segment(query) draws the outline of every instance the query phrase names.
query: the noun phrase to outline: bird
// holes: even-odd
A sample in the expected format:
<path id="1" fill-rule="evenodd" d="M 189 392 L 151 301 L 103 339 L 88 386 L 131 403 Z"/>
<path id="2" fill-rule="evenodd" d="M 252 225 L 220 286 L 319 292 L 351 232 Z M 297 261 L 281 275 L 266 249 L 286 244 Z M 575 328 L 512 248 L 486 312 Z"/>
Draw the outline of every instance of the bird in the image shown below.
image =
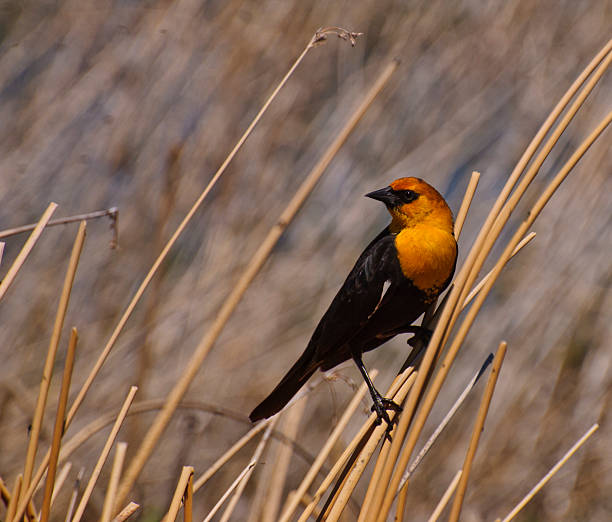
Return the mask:
<path id="1" fill-rule="evenodd" d="M 458 252 L 454 231 L 454 218 L 449 206 L 437 190 L 419 177 L 401 177 L 388 186 L 364 195 L 384 204 L 391 216 L 391 222 L 365 248 L 321 319 L 303 353 L 274 389 L 248 416 L 252 422 L 267 418 L 279 412 L 318 369 L 327 371 L 345 361 L 352 359 L 356 364 L 368 388 L 373 401 L 372 411 L 376 412 L 378 425 L 384 420 L 391 427 L 388 410 L 402 410 L 392 400 L 384 398 L 373 385 L 362 359 L 363 353 L 375 349 L 397 335 L 407 333 L 432 335 L 429 331 L 413 324 L 448 286 L 454 274 Z"/>

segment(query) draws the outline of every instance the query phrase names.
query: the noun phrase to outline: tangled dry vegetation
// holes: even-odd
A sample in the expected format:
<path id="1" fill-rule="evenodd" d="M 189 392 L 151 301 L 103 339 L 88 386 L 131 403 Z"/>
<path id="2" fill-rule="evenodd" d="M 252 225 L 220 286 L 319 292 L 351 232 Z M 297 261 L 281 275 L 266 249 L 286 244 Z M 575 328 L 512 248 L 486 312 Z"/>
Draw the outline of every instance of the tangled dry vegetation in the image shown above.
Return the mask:
<path id="1" fill-rule="evenodd" d="M 3 3 L 0 56 L 1 241 L 0 288 L 0 482 L 5 520 L 159 520 L 361 520 L 511 520 L 610 520 L 611 432 L 606 420 L 610 402 L 610 209 L 612 205 L 610 138 L 610 6 L 605 2 L 464 2 L 364 3 L 357 8 L 327 3 L 169 2 L 64 2 L 48 4 Z M 460 256 L 455 282 L 429 323 L 437 327 L 419 365 L 396 376 L 408 353 L 403 337 L 368 355 L 367 366 L 378 369 L 377 383 L 404 405 L 390 442 L 373 422 L 357 371 L 348 364 L 315 378 L 283 414 L 252 427 L 246 416 L 302 350 L 314 326 L 363 246 L 385 223 L 384 211 L 359 196 L 404 174 L 421 176 L 441 190 L 456 213 Z M 324 21 L 339 21 L 353 32 L 330 26 L 310 35 Z M 528 504 L 519 502 L 544 477 Z"/>

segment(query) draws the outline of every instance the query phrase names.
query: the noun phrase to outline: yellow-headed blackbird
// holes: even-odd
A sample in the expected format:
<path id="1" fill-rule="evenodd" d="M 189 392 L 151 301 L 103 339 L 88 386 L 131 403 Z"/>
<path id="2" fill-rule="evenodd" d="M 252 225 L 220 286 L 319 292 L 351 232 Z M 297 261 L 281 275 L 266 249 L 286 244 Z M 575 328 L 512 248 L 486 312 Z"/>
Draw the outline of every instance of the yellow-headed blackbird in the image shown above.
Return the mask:
<path id="1" fill-rule="evenodd" d="M 374 388 L 362 360 L 362 353 L 376 348 L 396 335 L 403 333 L 417 333 L 420 329 L 412 324 L 449 284 L 455 270 L 457 246 L 453 232 L 453 215 L 443 197 L 432 187 L 421 179 L 408 177 L 396 180 L 387 187 L 370 193 L 365 196 L 384 202 L 393 220 L 364 250 L 318 325 L 305 351 L 267 398 L 253 410 L 249 417 L 253 422 L 274 415 L 282 409 L 317 369 L 326 371 L 351 358 L 355 361 L 370 391 L 379 420 L 390 421 L 386 409 L 399 409 L 397 405 L 385 398 Z"/>

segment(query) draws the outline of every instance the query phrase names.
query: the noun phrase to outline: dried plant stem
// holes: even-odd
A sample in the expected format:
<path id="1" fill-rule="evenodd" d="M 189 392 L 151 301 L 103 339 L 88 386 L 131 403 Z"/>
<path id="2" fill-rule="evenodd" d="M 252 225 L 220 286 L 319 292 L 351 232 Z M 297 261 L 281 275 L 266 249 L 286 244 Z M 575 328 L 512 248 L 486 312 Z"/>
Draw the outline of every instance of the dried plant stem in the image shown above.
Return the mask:
<path id="1" fill-rule="evenodd" d="M 354 490 L 381 439 L 385 436 L 387 428 L 386 423 L 380 423 L 374 430 L 361 451 L 350 472 L 346 477 L 326 518 L 330 522 L 338 520 L 347 504 Z M 406 380 L 394 398 L 397 403 L 401 405 L 406 397 L 419 372 L 412 372 Z M 392 421 L 395 417 L 397 412 L 390 412 L 390 417 Z M 381 451 L 384 451 L 386 440 Z"/>
<path id="2" fill-rule="evenodd" d="M 449 519 L 449 522 L 456 522 L 458 521 L 467 488 L 467 484 L 478 445 L 495 387 L 505 355 L 507 346 L 506 342 L 501 342 L 496 354 L 488 381 L 479 408 L 467 453 L 464 462 L 462 475 L 455 495 Z"/>
<path id="3" fill-rule="evenodd" d="M 462 474 L 462 470 L 459 470 L 455 475 L 452 480 L 427 522 L 436 522 L 442 513 L 448 502 L 452 496 L 459 482 L 460 478 Z"/>
<path id="4" fill-rule="evenodd" d="M 600 426 L 596 423 L 583 435 L 553 467 L 519 503 L 503 520 L 503 522 L 510 522 L 522 509 L 545 485 L 573 455 L 590 437 Z"/>
<path id="5" fill-rule="evenodd" d="M 192 522 L 193 516 L 193 472 L 189 477 L 185 493 L 184 506 L 184 522 Z"/>
<path id="6" fill-rule="evenodd" d="M 10 500 L 12 497 L 11 492 L 9 491 L 1 477 L 0 478 L 0 497 L 6 506 L 8 507 Z"/>
<path id="7" fill-rule="evenodd" d="M 49 344 L 38 395 L 26 457 L 24 472 L 24 494 L 30 485 L 42 422 L 52 376 L 54 363 L 74 280 L 85 238 L 86 228 L 86 222 L 82 221 L 79 226 L 70 257 L 57 310 L 52 333 Z"/>
<path id="8" fill-rule="evenodd" d="M 349 460 L 351 456 L 364 441 L 364 438 L 369 435 L 376 419 L 376 414 L 372 413 L 358 432 L 347 446 L 332 468 L 324 479 L 306 508 L 299 518 L 299 522 L 305 522 L 308 518 L 315 510 L 317 504 L 338 474 Z M 414 369 L 410 367 L 395 378 L 391 386 L 385 395 L 397 402 L 399 400 L 396 396 L 398 392 L 404 384 Z M 288 506 L 291 499 L 288 499 L 286 506 Z"/>
<path id="9" fill-rule="evenodd" d="M 267 485 L 266 490 L 262 496 L 262 506 L 261 515 L 259 519 L 260 522 L 273 522 L 277 520 L 281 504 L 282 495 L 289 466 L 293 452 L 289 446 L 277 446 L 276 454 L 271 466 L 271 475 L 265 483 Z M 291 439 L 295 439 L 298 433 L 298 429 L 307 403 L 307 397 L 304 397 L 285 413 L 282 422 L 282 429 L 284 434 Z M 253 512 L 257 513 L 254 509 Z"/>
<path id="10" fill-rule="evenodd" d="M 186 495 L 187 486 L 190 480 L 193 476 L 194 470 L 193 466 L 183 466 L 181 474 L 167 513 L 163 519 L 167 522 L 173 522 L 175 521 L 182 503 L 183 499 Z"/>
<path id="11" fill-rule="evenodd" d="M 4 251 L 5 244 L 4 242 L 0 242 L 0 264 L 1 264 Z"/>
<path id="12" fill-rule="evenodd" d="M 276 416 L 265 431 L 263 436 L 254 453 L 250 463 L 251 464 L 244 477 L 238 484 L 229 503 L 220 520 L 220 522 L 229 522 L 230 518 L 253 472 L 256 465 L 258 464 L 264 449 L 268 441 L 272 431 L 279 417 Z"/>
<path id="13" fill-rule="evenodd" d="M 122 509 L 118 515 L 114 518 L 112 522 L 124 522 L 140 508 L 140 505 L 134 502 L 130 502 L 129 504 Z"/>
<path id="14" fill-rule="evenodd" d="M 138 388 L 136 386 L 132 386 L 124 402 L 100 455 L 95 466 L 73 518 L 71 522 L 79 522 L 83 514 L 88 501 L 104 464 L 109 454 L 116 437 L 127 414 L 127 412 L 133 400 Z"/>
<path id="15" fill-rule="evenodd" d="M 112 514 L 112 510 L 116 502 L 114 502 L 117 489 L 127 449 L 127 442 L 119 442 L 116 448 L 108 487 L 106 493 L 101 518 L 101 522 L 110 522 Z"/>
<path id="16" fill-rule="evenodd" d="M 140 299 L 170 250 L 194 215 L 204 200 L 253 130 L 271 103 L 293 73 L 306 54 L 314 45 L 315 35 L 272 93 L 239 140 L 210 181 L 179 225 L 155 261 L 153 265 L 139 286 L 119 320 L 108 341 L 87 377 L 68 413 L 65 427 L 69 426 L 114 345 Z M 48 462 L 48 453 L 39 469 L 41 477 Z M 127 495 L 126 490 L 119 493 L 120 501 L 125 499 Z"/>
<path id="17" fill-rule="evenodd" d="M 512 252 L 533 222 L 558 185 L 559 181 L 552 191 L 546 190 L 544 200 L 539 200 L 535 207 L 543 203 L 539 210 L 534 208 L 525 222 L 527 225 L 520 228 L 497 263 L 496 268 L 478 296 L 464 321 L 451 346 L 430 389 L 424 398 L 423 405 L 417 414 L 400 460 L 397 461 L 410 421 L 426 380 L 421 373 L 408 399 L 407 406 L 397 428 L 398 434 L 394 440 L 388 461 L 387 471 L 379 489 L 384 496 L 377 520 L 383 522 L 389 513 L 395 492 L 424 424 L 461 344 L 463 341 L 492 285 Z M 443 334 L 444 326 L 452 327 L 451 314 L 455 318 L 459 313 L 453 313 L 459 298 L 463 295 L 464 287 L 482 243 L 480 234 L 457 278 L 456 285 L 451 291 L 440 320 L 441 327 L 436 328 L 421 364 L 421 372 L 429 372 Z M 573 156 L 563 169 L 562 180 L 567 174 L 609 122 L 605 119 Z M 503 209 L 507 213 L 506 220 L 511 210 L 507 206 Z M 493 210 L 486 221 L 493 219 L 491 214 L 496 214 Z M 393 474 L 396 461 L 399 465 Z M 602 66 L 608 66 L 606 62 Z"/>
<path id="18" fill-rule="evenodd" d="M 246 475 L 254 466 L 250 461 L 230 486 L 211 510 L 206 517 L 203 522 L 209 522 L 214 516 L 226 500 L 236 488 L 240 483 Z"/>
<path id="19" fill-rule="evenodd" d="M 49 518 L 52 496 L 55 485 L 56 474 L 58 459 L 63 433 L 65 414 L 73 368 L 78 336 L 76 328 L 72 328 L 65 363 L 57 410 L 51 449 L 49 465 L 46 480 L 40 518 L 41 522 L 47 522 Z"/>
<path id="20" fill-rule="evenodd" d="M 52 507 L 56 497 L 59 492 L 64 484 L 72 467 L 72 463 L 68 461 L 62 468 L 55 481 L 53 492 L 51 499 L 51 505 Z"/>
<path id="21" fill-rule="evenodd" d="M 304 181 L 254 255 L 234 288 L 223 304 L 213 324 L 196 349 L 180 379 L 169 394 L 165 405 L 154 421 L 126 472 L 118 494 L 118 503 L 124 501 L 170 420 L 180 401 L 188 389 L 213 345 L 250 284 L 269 256 L 281 235 L 302 205 L 343 143 L 397 68 L 397 62 L 394 61 L 386 67 L 355 112 L 323 156 Z"/>
<path id="22" fill-rule="evenodd" d="M 407 470 L 402 479 L 398 488 L 400 492 L 407 483 L 418 466 L 457 411 L 474 387 L 480 377 L 493 360 L 493 354 L 490 354 L 485 361 L 479 370 L 470 381 L 443 419 L 426 442 L 423 447 Z"/>
<path id="23" fill-rule="evenodd" d="M 65 522 L 70 522 L 76 505 L 76 501 L 78 496 L 83 475 L 84 475 L 85 468 L 83 466 L 80 470 L 75 481 L 65 519 Z"/>
<path id="24" fill-rule="evenodd" d="M 481 290 L 492 273 L 492 269 L 481 279 L 477 285 L 473 288 L 465 299 L 462 306 L 461 310 L 464 310 L 468 305 Z M 536 236 L 536 232 L 529 232 L 520 242 L 513 251 L 510 258 L 514 257 L 520 250 L 533 240 Z"/>
<path id="25" fill-rule="evenodd" d="M 289 503 L 278 521 L 282 522 L 288 522 L 297 508 L 302 497 L 307 491 L 330 452 L 356 410 L 367 391 L 367 386 L 363 382 L 342 415 L 331 434 L 317 456 L 313 464 L 304 477 L 293 498 Z M 378 370 L 373 370 L 370 375 L 373 380 L 378 374 Z"/>
<path id="26" fill-rule="evenodd" d="M 6 517 L 7 522 L 10 522 L 13 518 L 16 510 L 19 497 L 22 486 L 22 474 L 18 474 L 17 478 L 7 506 Z"/>
<path id="27" fill-rule="evenodd" d="M 476 171 L 473 171 L 470 178 L 465 194 L 455 220 L 454 229 L 454 234 L 455 238 L 459 238 L 472 201 L 480 178 L 480 173 Z"/>
<path id="28" fill-rule="evenodd" d="M 250 430 L 217 460 L 201 477 L 197 479 L 194 485 L 194 492 L 199 490 L 214 474 L 257 434 L 266 428 L 271 423 L 272 417 L 258 424 Z"/>
<path id="29" fill-rule="evenodd" d="M 118 210 L 115 206 L 108 209 L 97 211 L 51 220 L 47 222 L 46 227 L 50 227 L 54 226 L 67 224 L 79 221 L 88 220 L 109 216 L 114 223 L 118 215 Z M 0 232 L 0 239 L 23 233 L 32 230 L 36 227 L 36 224 L 30 224 L 10 229 L 6 229 Z"/>
<path id="30" fill-rule="evenodd" d="M 41 235 L 44 228 L 47 224 L 57 207 L 56 203 L 50 203 L 23 246 L 13 263 L 0 283 L 0 300 L 3 298 L 6 292 L 11 285 L 17 274 Z"/>

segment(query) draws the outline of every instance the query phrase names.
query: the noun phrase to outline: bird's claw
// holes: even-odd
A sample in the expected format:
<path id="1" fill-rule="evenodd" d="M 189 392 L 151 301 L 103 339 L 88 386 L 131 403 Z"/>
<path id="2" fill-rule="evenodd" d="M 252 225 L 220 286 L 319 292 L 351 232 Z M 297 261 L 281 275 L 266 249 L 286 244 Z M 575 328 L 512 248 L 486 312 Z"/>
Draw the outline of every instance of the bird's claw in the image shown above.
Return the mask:
<path id="1" fill-rule="evenodd" d="M 387 412 L 387 410 L 392 410 L 396 412 L 402 412 L 402 407 L 390 399 L 379 397 L 374 402 L 371 410 L 377 414 L 377 418 L 374 425 L 379 426 L 383 420 L 386 422 L 387 426 L 385 437 L 389 442 L 392 442 L 391 432 L 397 419 L 397 415 L 392 421 Z"/>

